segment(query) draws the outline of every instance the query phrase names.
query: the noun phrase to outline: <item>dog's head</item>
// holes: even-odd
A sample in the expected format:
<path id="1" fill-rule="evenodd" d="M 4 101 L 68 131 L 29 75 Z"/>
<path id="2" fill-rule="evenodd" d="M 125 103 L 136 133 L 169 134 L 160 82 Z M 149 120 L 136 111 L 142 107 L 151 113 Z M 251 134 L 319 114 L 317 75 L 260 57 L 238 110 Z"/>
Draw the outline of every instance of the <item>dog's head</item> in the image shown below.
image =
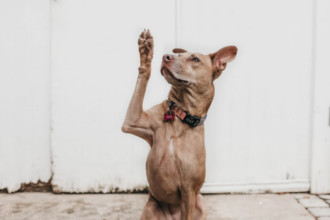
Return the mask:
<path id="1" fill-rule="evenodd" d="M 190 53 L 183 49 L 173 49 L 174 55 L 167 54 L 163 56 L 161 68 L 161 73 L 170 84 L 177 87 L 189 87 L 193 86 L 201 89 L 206 87 L 213 83 L 214 80 L 220 76 L 222 72 L 226 67 L 227 63 L 233 60 L 237 53 L 237 48 L 234 46 L 227 46 L 214 53 L 206 55 L 199 53 Z"/>

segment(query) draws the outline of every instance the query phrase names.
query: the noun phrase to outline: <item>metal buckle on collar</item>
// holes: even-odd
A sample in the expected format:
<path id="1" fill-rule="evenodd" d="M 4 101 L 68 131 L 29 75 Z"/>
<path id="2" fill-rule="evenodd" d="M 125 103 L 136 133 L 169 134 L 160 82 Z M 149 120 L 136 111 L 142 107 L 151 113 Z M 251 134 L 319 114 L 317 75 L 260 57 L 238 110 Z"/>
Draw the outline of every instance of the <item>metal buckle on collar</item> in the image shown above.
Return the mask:
<path id="1" fill-rule="evenodd" d="M 187 113 L 187 115 L 184 119 L 183 121 L 187 123 L 189 125 L 193 127 L 195 127 L 199 124 L 200 120 L 198 117 L 189 115 Z"/>

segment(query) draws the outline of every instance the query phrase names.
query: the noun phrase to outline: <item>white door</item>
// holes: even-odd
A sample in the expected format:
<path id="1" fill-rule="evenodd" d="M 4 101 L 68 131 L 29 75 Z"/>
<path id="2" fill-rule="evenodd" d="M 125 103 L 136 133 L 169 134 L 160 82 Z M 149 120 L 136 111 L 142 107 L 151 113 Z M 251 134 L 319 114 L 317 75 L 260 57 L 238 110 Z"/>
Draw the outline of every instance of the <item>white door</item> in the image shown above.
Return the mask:
<path id="1" fill-rule="evenodd" d="M 122 134 L 120 128 L 136 82 L 138 62 L 137 39 L 139 32 L 145 28 L 150 28 L 155 38 L 155 52 L 152 75 L 148 88 L 145 103 L 146 108 L 158 103 L 166 98 L 169 87 L 159 73 L 161 55 L 168 52 L 176 45 L 191 51 L 211 53 L 226 45 L 235 44 L 239 49 L 237 58 L 216 82 L 216 94 L 206 122 L 207 176 L 203 192 L 254 191 L 305 191 L 309 189 L 309 153 L 311 114 L 312 17 L 311 0 L 298 1 L 220 1 L 210 0 L 206 2 L 185 0 L 177 2 L 171 1 L 164 3 L 149 1 L 84 1 L 72 0 L 53 2 L 53 75 L 52 90 L 53 154 L 54 172 L 53 183 L 55 190 L 72 192 L 129 190 L 143 189 L 146 184 L 145 171 L 145 161 L 149 146 L 138 138 L 127 134 Z M 291 9 L 296 10 L 293 17 Z"/>

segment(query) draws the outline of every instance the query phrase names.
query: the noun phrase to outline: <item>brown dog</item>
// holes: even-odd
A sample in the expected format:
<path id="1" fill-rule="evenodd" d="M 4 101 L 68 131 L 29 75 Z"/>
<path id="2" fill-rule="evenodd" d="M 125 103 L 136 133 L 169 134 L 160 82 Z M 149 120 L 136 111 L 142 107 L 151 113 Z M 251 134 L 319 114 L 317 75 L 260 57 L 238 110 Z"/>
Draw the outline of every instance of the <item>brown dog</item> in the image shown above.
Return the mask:
<path id="1" fill-rule="evenodd" d="M 128 109 L 125 121 L 122 127 L 123 132 L 134 134 L 146 140 L 151 147 L 146 163 L 147 177 L 149 184 L 149 198 L 141 216 L 143 220 L 181 219 L 185 220 L 200 219 L 206 219 L 207 214 L 206 207 L 200 192 L 205 176 L 205 161 L 204 128 L 203 123 L 214 96 L 214 88 L 213 81 L 220 76 L 221 72 L 225 69 L 227 63 L 234 59 L 238 49 L 234 46 L 226 47 L 213 54 L 205 55 L 198 53 L 189 53 L 182 49 L 172 50 L 178 55 L 164 55 L 161 69 L 161 73 L 172 86 L 169 94 L 168 99 L 146 111 L 143 111 L 143 100 L 146 88 L 151 71 L 151 63 L 153 55 L 153 39 L 148 30 L 142 32 L 138 41 L 140 56 L 139 74 L 135 90 Z"/>

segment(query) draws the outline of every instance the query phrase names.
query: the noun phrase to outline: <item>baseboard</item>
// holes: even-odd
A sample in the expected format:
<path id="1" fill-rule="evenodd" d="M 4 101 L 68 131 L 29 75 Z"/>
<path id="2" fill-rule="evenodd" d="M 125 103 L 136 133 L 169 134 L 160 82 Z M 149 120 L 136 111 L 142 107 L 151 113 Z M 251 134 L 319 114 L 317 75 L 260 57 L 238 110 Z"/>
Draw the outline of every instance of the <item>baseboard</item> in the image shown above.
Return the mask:
<path id="1" fill-rule="evenodd" d="M 262 182 L 258 182 L 226 183 L 211 183 L 205 182 L 201 190 L 202 194 L 225 193 L 268 193 L 291 192 L 306 192 L 310 190 L 310 182 L 307 178 L 307 180 L 290 180 L 276 181 Z"/>

